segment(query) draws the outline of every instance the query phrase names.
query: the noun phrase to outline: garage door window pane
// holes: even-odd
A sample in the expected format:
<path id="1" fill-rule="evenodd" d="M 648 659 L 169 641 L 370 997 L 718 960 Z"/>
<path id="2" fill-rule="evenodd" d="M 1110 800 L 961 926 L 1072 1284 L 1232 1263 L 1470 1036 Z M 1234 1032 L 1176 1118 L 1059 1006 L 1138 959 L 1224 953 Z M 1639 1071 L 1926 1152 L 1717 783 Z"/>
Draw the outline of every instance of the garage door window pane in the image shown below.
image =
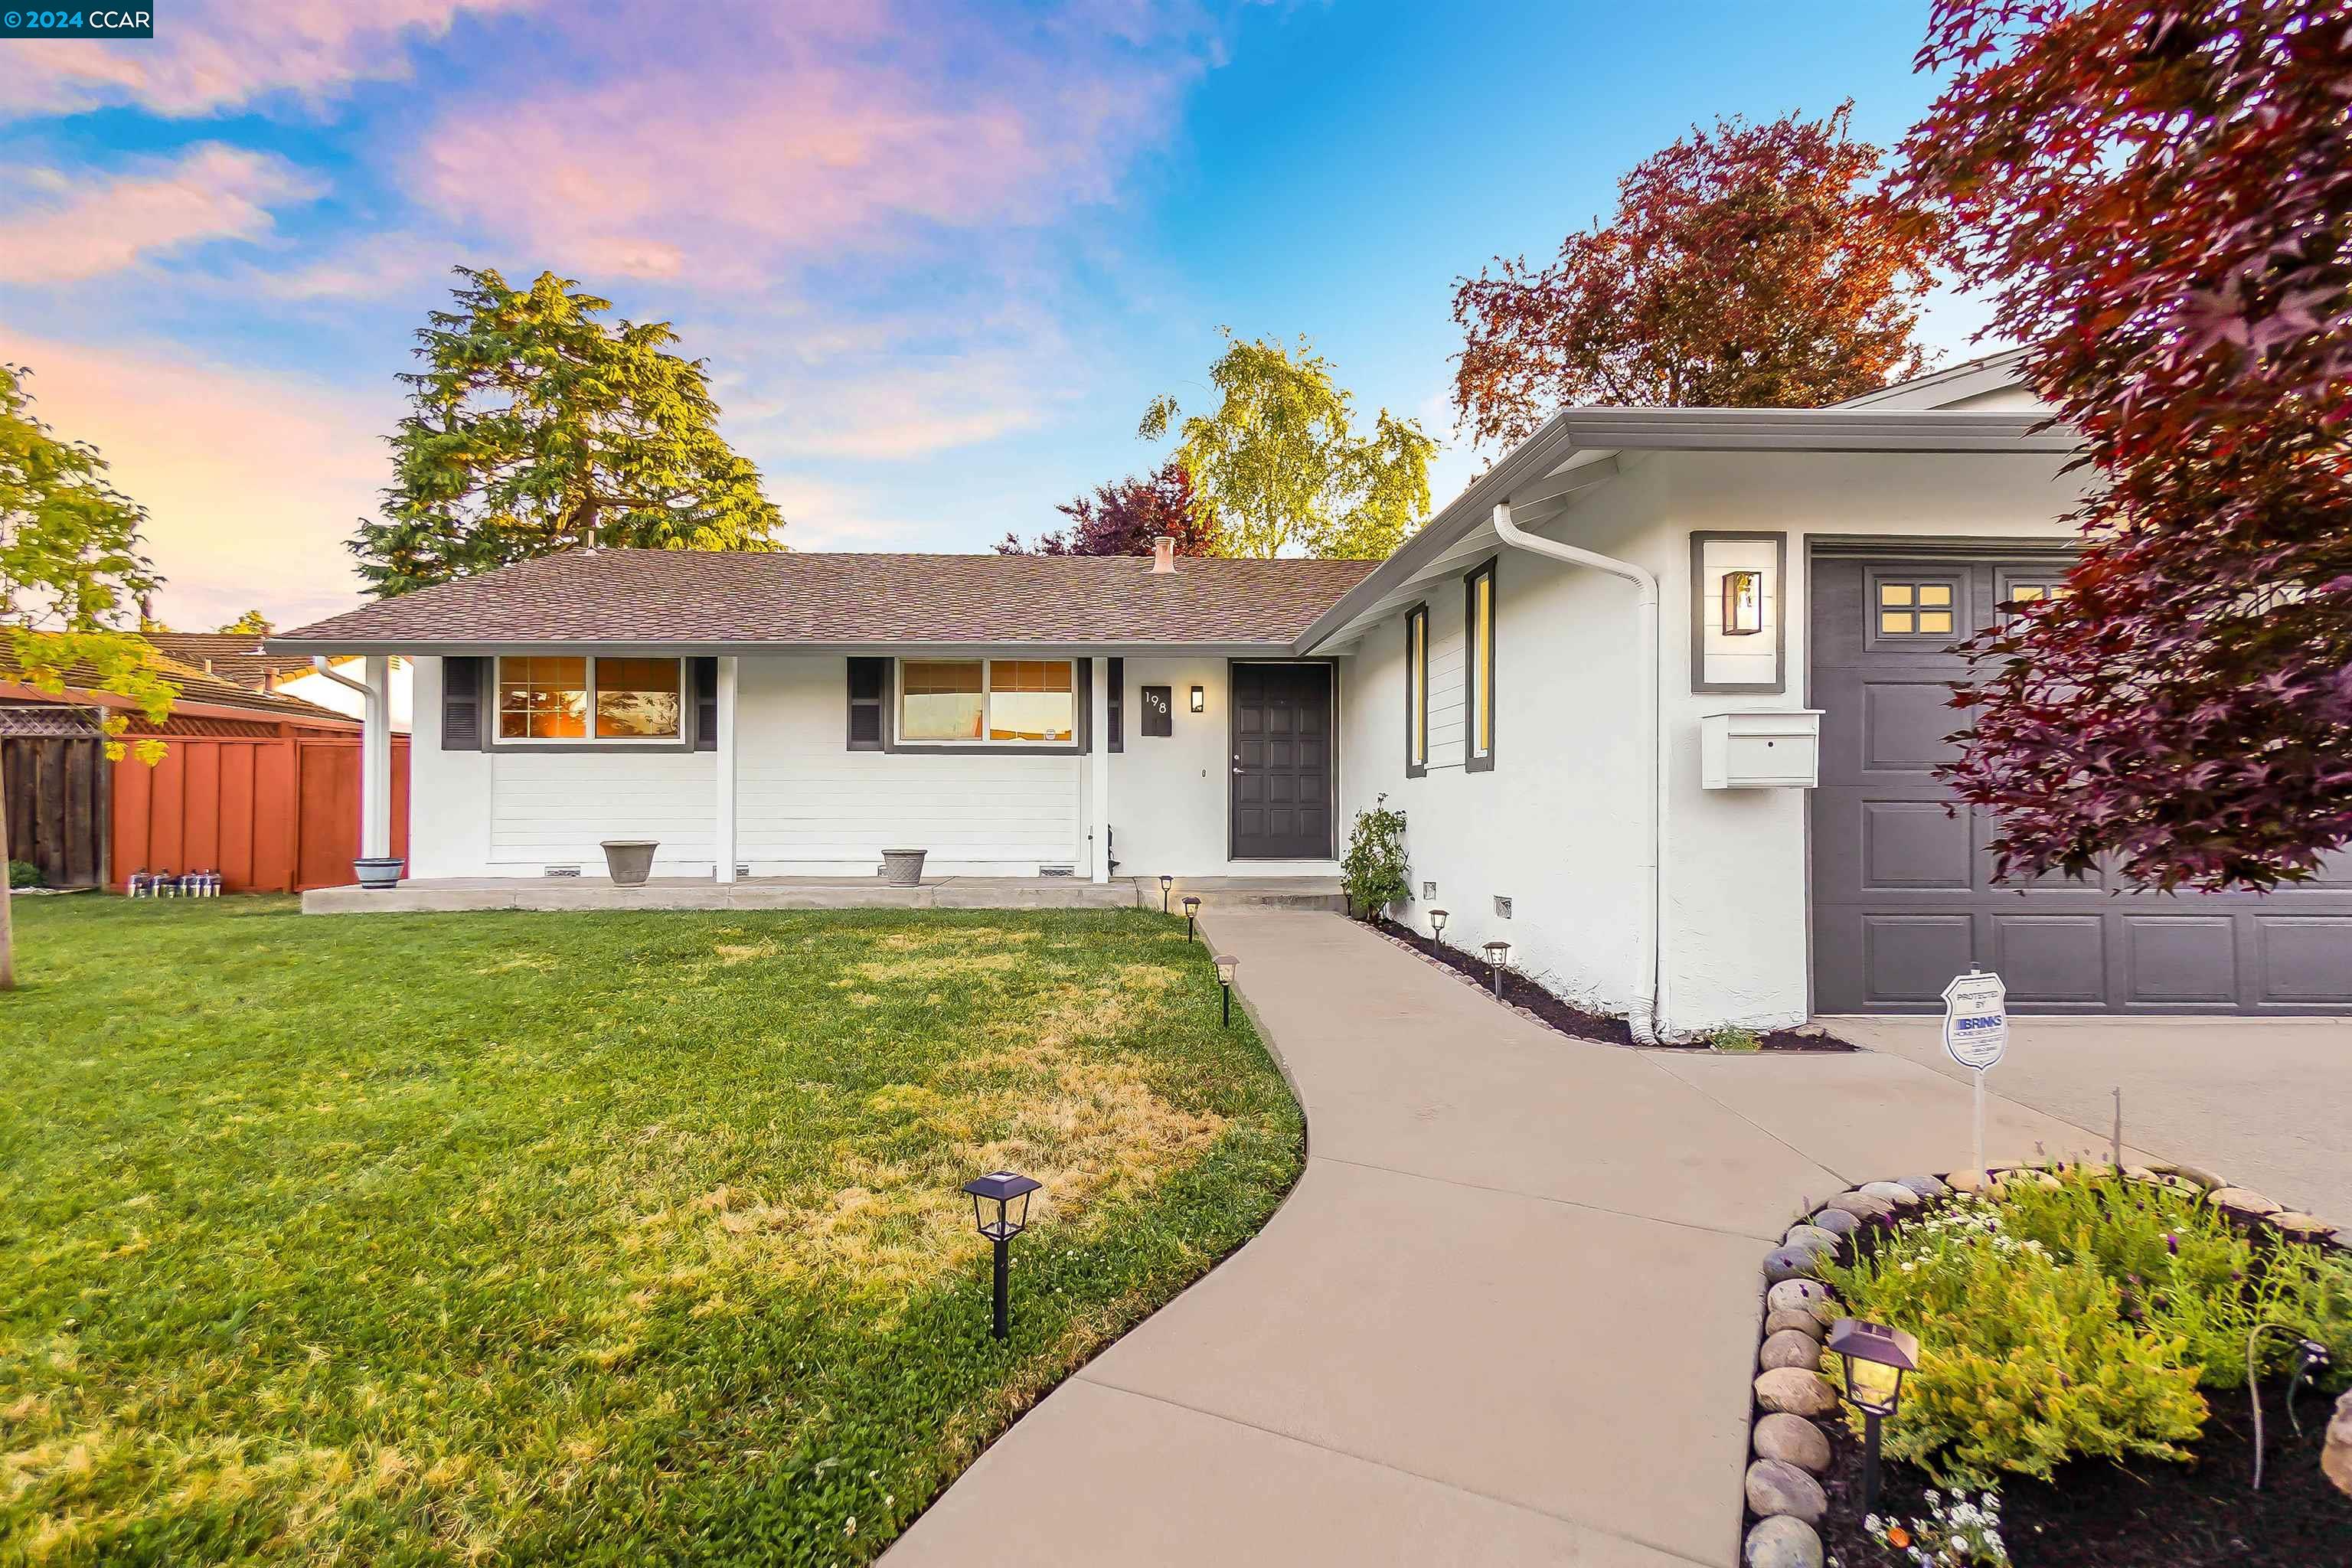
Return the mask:
<path id="1" fill-rule="evenodd" d="M 1882 581 L 1877 584 L 1877 631 L 1882 637 L 1930 637 L 1948 639 L 1956 628 L 1956 585 L 1949 582 Z"/>

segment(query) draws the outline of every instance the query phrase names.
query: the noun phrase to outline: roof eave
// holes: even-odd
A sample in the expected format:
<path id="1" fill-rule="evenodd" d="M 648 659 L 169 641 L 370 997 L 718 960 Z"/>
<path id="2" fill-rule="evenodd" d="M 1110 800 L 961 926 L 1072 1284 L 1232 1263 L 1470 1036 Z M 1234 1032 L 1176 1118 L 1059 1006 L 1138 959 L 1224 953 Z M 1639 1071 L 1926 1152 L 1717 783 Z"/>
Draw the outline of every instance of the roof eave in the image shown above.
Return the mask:
<path id="1" fill-rule="evenodd" d="M 929 641 L 908 639 L 870 639 L 836 641 L 722 640 L 653 642 L 588 638 L 513 639 L 271 639 L 271 649 L 307 654 L 425 657 L 492 657 L 503 654 L 593 654 L 610 657 L 695 657 L 885 655 L 912 653 L 931 657 L 1020 656 L 1062 658 L 1285 658 L 1293 653 L 1292 640 L 1241 641 Z"/>

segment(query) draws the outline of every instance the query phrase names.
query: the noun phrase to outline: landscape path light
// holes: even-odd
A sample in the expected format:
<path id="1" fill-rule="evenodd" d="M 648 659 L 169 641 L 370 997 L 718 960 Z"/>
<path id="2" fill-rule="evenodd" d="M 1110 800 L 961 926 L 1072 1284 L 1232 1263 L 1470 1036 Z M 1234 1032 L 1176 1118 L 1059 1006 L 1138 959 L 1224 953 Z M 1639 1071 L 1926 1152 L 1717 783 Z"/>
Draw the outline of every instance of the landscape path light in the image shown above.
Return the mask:
<path id="1" fill-rule="evenodd" d="M 1433 940 L 1443 945 L 1444 927 L 1449 918 L 1449 911 L 1442 908 L 1433 908 L 1427 912 L 1433 931 Z"/>
<path id="2" fill-rule="evenodd" d="M 1003 1342 L 1009 1333 L 1008 1275 L 1010 1241 L 1025 1229 L 1030 1194 L 1042 1187 L 1039 1182 L 1009 1170 L 982 1175 L 964 1184 L 961 1190 L 972 1197 L 978 1232 L 992 1242 L 993 1250 L 992 1337 Z"/>
<path id="3" fill-rule="evenodd" d="M 1228 955 L 1216 955 L 1213 961 L 1223 994 L 1223 1025 L 1230 1028 L 1232 988 L 1238 964 L 1237 958 Z"/>
<path id="4" fill-rule="evenodd" d="M 1163 915 L 1170 912 L 1169 905 L 1173 879 L 1171 874 L 1161 874 L 1158 879 L 1162 894 Z"/>
<path id="5" fill-rule="evenodd" d="M 1501 998 L 1503 968 L 1507 959 L 1511 945 L 1507 941 L 1495 940 L 1484 943 L 1484 950 L 1492 968 L 1493 988 L 1497 1000 Z"/>
<path id="6" fill-rule="evenodd" d="M 1194 940 L 1197 914 L 1202 903 L 1200 896 L 1187 894 L 1181 901 L 1186 912 L 1188 924 L 1187 929 L 1188 941 Z"/>
<path id="7" fill-rule="evenodd" d="M 1910 1332 L 1848 1317 L 1832 1325 L 1824 1348 L 1840 1355 L 1846 1398 L 1864 1415 L 1864 1512 L 1874 1511 L 1878 1499 L 1881 1421 L 1895 1415 L 1899 1405 L 1904 1374 L 1917 1366 L 1918 1342 Z"/>

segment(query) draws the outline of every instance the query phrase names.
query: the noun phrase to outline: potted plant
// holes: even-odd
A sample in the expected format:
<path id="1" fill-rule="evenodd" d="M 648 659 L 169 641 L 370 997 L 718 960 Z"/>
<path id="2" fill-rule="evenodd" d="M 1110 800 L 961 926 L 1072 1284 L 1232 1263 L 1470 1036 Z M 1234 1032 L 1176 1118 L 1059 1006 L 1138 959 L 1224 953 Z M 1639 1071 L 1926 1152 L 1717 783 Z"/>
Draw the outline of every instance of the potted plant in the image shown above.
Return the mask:
<path id="1" fill-rule="evenodd" d="M 354 860 L 353 867 L 360 887 L 374 890 L 391 889 L 397 886 L 404 863 L 400 857 L 364 857 Z"/>
<path id="2" fill-rule="evenodd" d="M 887 885 L 897 887 L 914 887 L 919 885 L 927 849 L 884 849 L 881 873 Z"/>
<path id="3" fill-rule="evenodd" d="M 657 844 L 656 840 L 604 840 L 600 843 L 606 858 L 609 878 L 615 886 L 629 887 L 642 886 L 648 879 Z"/>

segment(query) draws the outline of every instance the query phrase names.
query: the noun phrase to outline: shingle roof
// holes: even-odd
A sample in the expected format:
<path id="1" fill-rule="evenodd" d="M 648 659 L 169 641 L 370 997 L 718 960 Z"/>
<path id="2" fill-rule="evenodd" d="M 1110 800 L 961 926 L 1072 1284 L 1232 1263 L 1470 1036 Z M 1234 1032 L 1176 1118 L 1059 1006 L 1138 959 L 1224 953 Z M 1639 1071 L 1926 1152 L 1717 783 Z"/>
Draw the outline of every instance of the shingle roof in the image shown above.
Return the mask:
<path id="1" fill-rule="evenodd" d="M 738 553 L 602 550 L 545 557 L 373 604 L 270 638 L 272 648 L 601 643 L 705 645 L 734 643 L 834 645 L 1172 644 L 1285 646 L 1377 564 L 1371 561 L 1181 559 L 1174 574 L 1153 574 L 1149 557 L 770 552 Z"/>
<path id="2" fill-rule="evenodd" d="M 149 632 L 142 635 L 168 658 L 186 666 L 202 669 L 243 687 L 265 689 L 268 677 L 309 673 L 308 656 L 265 654 L 260 637 L 249 634 Z"/>
<path id="3" fill-rule="evenodd" d="M 280 719 L 297 723 L 325 720 L 345 726 L 352 722 L 348 716 L 293 696 L 256 690 L 182 663 L 159 652 L 150 660 L 156 670 L 179 689 L 180 700 L 254 712 L 257 717 Z M 96 673 L 85 668 L 68 668 L 64 673 L 68 701 L 74 692 L 89 690 Z M 22 680 L 25 672 L 5 648 L 0 648 L 0 681 Z M 155 732 L 142 716 L 132 715 L 133 729 L 141 732 Z"/>

